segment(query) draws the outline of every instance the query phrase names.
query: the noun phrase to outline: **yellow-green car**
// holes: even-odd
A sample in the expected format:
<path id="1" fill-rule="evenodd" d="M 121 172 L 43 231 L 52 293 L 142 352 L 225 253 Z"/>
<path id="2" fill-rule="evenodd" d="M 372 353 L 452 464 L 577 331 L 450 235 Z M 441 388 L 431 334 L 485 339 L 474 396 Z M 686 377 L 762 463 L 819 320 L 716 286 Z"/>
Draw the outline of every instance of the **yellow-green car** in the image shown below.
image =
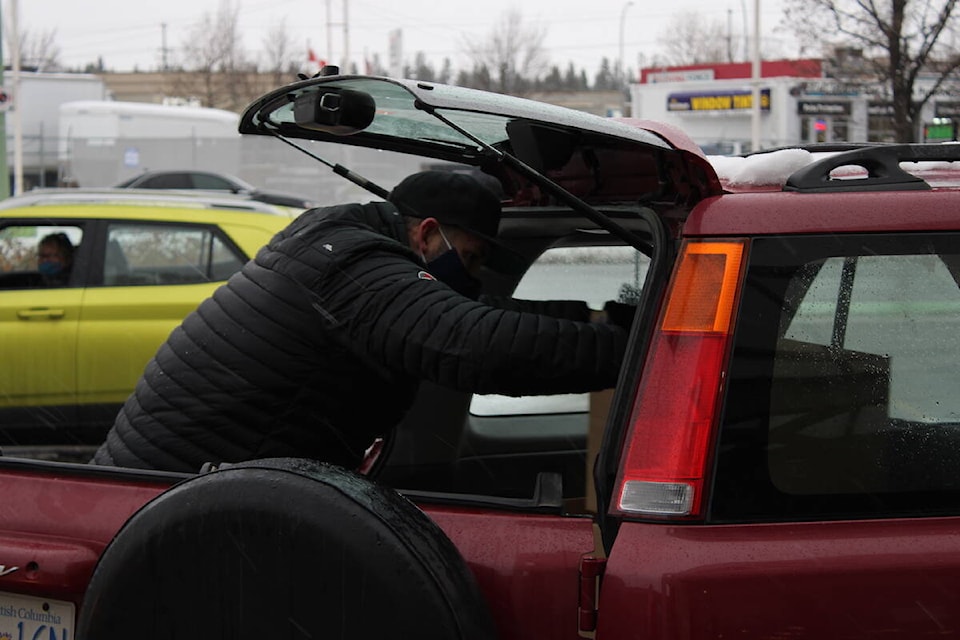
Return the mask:
<path id="1" fill-rule="evenodd" d="M 67 190 L 29 194 L 0 202 L 0 450 L 39 457 L 83 457 L 101 442 L 119 407 L 131 392 L 149 359 L 173 328 L 205 298 L 234 273 L 299 212 L 239 198 L 153 193 Z"/>

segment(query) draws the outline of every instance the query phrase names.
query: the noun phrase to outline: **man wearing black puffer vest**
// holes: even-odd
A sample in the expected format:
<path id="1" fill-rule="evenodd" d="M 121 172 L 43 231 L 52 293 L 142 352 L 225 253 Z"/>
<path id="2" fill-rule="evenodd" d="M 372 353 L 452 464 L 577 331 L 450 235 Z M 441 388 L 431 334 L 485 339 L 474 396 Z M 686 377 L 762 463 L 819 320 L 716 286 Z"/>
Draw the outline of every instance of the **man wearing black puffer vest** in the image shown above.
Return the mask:
<path id="1" fill-rule="evenodd" d="M 583 392 L 614 387 L 628 336 L 625 329 L 612 323 L 590 322 L 590 310 L 583 304 L 505 302 L 503 309 L 477 300 L 476 271 L 484 264 L 493 269 L 506 269 L 510 255 L 495 239 L 500 217 L 499 198 L 469 175 L 447 172 L 422 172 L 406 178 L 390 194 L 389 201 L 328 207 L 304 212 L 176 328 L 154 356 L 92 461 L 97 464 L 196 473 L 205 462 L 230 462 L 269 457 L 305 457 L 356 469 L 374 439 L 386 436 L 410 407 L 421 379 L 463 391 L 511 395 Z"/>

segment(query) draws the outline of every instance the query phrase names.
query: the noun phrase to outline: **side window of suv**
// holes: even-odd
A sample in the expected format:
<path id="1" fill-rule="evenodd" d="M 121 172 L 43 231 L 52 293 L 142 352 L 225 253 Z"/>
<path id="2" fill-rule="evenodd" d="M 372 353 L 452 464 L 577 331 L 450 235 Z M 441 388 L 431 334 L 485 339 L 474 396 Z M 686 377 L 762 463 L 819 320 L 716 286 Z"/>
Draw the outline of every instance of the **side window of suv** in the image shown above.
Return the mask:
<path id="1" fill-rule="evenodd" d="M 244 264 L 244 258 L 211 229 L 203 226 L 186 226 L 125 223 L 111 223 L 108 228 L 104 262 L 103 283 L 108 286 L 192 284 L 226 280 Z"/>
<path id="2" fill-rule="evenodd" d="M 721 438 L 714 515 L 718 520 L 870 517 L 956 513 L 960 478 L 960 398 L 952 372 L 960 356 L 960 239 L 948 235 L 902 236 L 767 239 L 754 241 L 730 377 L 730 386 Z"/>

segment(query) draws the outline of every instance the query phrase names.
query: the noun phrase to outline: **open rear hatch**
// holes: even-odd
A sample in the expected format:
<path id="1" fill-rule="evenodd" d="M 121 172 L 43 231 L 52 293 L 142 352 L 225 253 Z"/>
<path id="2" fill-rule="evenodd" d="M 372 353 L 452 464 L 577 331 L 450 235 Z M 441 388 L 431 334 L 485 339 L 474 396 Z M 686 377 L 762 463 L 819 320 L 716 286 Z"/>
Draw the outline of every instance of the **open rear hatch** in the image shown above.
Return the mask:
<path id="1" fill-rule="evenodd" d="M 505 95 L 417 81 L 361 76 L 322 75 L 277 89 L 252 103 L 241 117 L 240 133 L 273 136 L 322 162 L 338 174 L 385 199 L 389 192 L 348 168 L 328 161 L 329 144 L 348 145 L 418 156 L 497 179 L 504 209 L 499 238 L 526 257 L 535 256 L 559 239 L 570 245 L 626 244 L 637 250 L 631 258 L 648 257 L 650 266 L 644 278 L 655 286 L 643 286 L 635 327 L 651 324 L 658 305 L 645 303 L 658 297 L 672 265 L 666 257 L 689 212 L 700 200 L 723 192 L 716 173 L 697 146 L 679 130 L 638 120 L 622 121 Z M 438 394 L 413 409 L 408 419 L 411 433 L 429 423 L 436 451 L 413 436 L 398 439 L 386 471 L 390 481 L 438 501 L 437 492 L 457 494 L 457 505 L 466 499 L 505 502 L 520 499 L 526 509 L 557 508 L 552 500 L 539 501 L 547 492 L 534 491 L 532 498 L 518 498 L 517 487 L 527 488 L 527 477 L 552 459 L 566 474 L 565 458 L 578 439 L 567 438 L 562 446 L 544 439 L 542 430 L 536 430 L 536 458 L 517 455 L 509 438 L 485 440 L 487 458 L 477 457 L 485 475 L 482 496 L 468 480 L 471 458 L 444 443 L 464 441 L 463 401 L 459 396 L 452 400 Z M 608 487 L 578 489 L 584 478 L 593 478 L 592 466 L 611 399 L 610 393 L 592 398 L 593 426 L 586 438 L 589 464 L 581 471 L 572 468 L 563 484 L 575 498 L 580 490 L 589 497 L 583 508 L 594 510 L 593 495 L 609 495 Z M 433 483 L 430 468 L 445 473 L 457 467 L 464 484 Z M 488 461 L 500 460 L 500 475 L 507 479 L 502 487 L 490 488 Z M 493 294 L 511 295 L 516 281 L 494 282 Z M 638 371 L 644 350 L 633 349 L 626 370 Z M 626 390 L 610 423 L 623 424 L 616 413 L 626 411 Z M 533 461 L 513 470 L 506 461 Z M 521 423 L 513 421 L 510 433 L 524 433 Z M 503 420 L 521 421 L 529 416 L 506 416 Z M 567 498 L 566 488 L 556 494 Z"/>
<path id="2" fill-rule="evenodd" d="M 473 167 L 496 178 L 503 189 L 505 207 L 568 206 L 633 245 L 630 233 L 594 208 L 600 205 L 630 204 L 648 207 L 665 217 L 682 220 L 699 200 L 722 192 L 716 173 L 696 146 L 680 132 L 646 127 L 642 121 L 621 121 L 515 97 L 426 82 L 362 76 L 319 75 L 270 92 L 249 105 L 240 119 L 240 133 L 275 136 L 327 165 L 336 172 L 383 198 L 388 192 L 347 168 L 330 162 L 291 140 L 302 139 L 400 152 Z"/>

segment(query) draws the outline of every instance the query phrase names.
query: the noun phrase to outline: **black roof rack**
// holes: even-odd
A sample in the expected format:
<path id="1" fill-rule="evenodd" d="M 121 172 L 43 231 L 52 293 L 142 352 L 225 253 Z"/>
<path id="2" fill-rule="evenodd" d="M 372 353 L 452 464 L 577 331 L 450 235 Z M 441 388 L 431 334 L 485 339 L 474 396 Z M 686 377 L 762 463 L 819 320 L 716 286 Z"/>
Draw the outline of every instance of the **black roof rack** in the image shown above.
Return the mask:
<path id="1" fill-rule="evenodd" d="M 829 192 L 929 190 L 931 186 L 921 178 L 907 172 L 900 167 L 900 163 L 907 162 L 935 161 L 950 162 L 960 160 L 960 144 L 895 144 L 864 147 L 836 154 L 799 169 L 788 178 L 783 190 L 811 193 Z M 841 166 L 859 166 L 867 171 L 867 178 L 831 178 L 831 172 Z"/>
<path id="2" fill-rule="evenodd" d="M 897 143 L 873 142 L 858 142 L 836 141 L 835 142 L 809 143 L 771 147 L 747 153 L 741 154 L 740 157 L 749 157 L 771 153 L 779 151 L 801 149 L 812 153 L 819 152 L 841 152 L 887 145 L 892 145 Z"/>

